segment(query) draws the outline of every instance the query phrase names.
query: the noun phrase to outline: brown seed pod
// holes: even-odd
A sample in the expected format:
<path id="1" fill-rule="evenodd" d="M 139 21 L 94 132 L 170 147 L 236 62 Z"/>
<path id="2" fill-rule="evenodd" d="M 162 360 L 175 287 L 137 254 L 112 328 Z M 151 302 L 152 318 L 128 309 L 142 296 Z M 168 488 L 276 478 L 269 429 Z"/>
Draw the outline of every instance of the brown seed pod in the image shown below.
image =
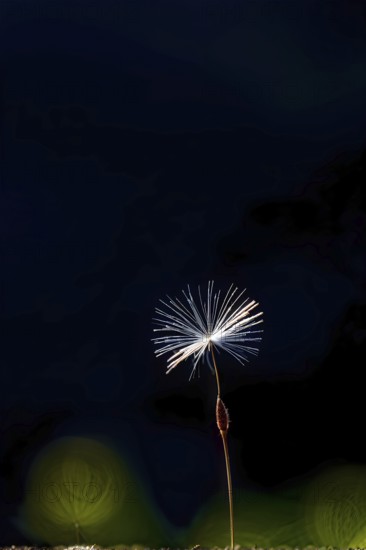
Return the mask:
<path id="1" fill-rule="evenodd" d="M 229 421 L 230 423 L 229 415 L 228 411 L 223 402 L 221 398 L 217 398 L 216 409 L 216 417 L 217 425 L 220 431 L 223 432 L 227 432 L 229 427 Z"/>

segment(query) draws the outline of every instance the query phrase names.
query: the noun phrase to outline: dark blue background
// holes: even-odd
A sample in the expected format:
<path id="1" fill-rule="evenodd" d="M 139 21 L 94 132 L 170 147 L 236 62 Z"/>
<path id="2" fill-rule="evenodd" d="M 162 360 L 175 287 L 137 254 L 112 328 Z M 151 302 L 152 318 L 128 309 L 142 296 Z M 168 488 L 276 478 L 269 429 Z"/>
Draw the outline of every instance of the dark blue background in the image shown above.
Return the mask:
<path id="1" fill-rule="evenodd" d="M 167 0 L 71 1 L 5 0 L 0 3 L 1 101 L 0 277 L 1 493 L 1 542 L 10 544 L 25 541 L 12 522 L 23 495 L 25 475 L 34 456 L 49 442 L 63 435 L 107 436 L 132 460 L 161 510 L 177 526 L 187 525 L 196 511 L 218 488 L 223 456 L 214 422 L 215 384 L 209 370 L 202 369 L 201 379 L 188 382 L 190 369 L 182 365 L 166 377 L 164 359 L 156 360 L 151 342 L 153 309 L 165 293 L 176 295 L 187 285 L 205 284 L 209 278 L 224 290 L 232 281 L 259 302 L 264 312 L 264 335 L 259 356 L 247 368 L 221 358 L 223 396 L 232 416 L 231 441 L 234 485 L 272 487 L 310 471 L 326 460 L 366 461 L 363 444 L 365 339 L 366 212 L 365 179 L 366 4 L 355 0 Z"/>

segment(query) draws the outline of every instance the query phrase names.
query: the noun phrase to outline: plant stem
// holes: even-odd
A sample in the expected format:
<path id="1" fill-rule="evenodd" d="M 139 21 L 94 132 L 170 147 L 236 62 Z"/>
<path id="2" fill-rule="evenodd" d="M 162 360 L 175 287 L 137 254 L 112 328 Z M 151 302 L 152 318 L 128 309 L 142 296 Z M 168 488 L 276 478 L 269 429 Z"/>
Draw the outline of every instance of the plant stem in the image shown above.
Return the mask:
<path id="1" fill-rule="evenodd" d="M 212 342 L 211 345 L 211 352 L 213 360 L 216 378 L 217 388 L 217 397 L 218 399 L 221 398 L 220 384 L 218 371 L 215 359 L 213 347 Z"/>
<path id="2" fill-rule="evenodd" d="M 227 441 L 227 435 L 229 424 L 229 418 L 227 410 L 221 399 L 219 377 L 212 344 L 211 344 L 211 351 L 215 370 L 217 386 L 217 395 L 216 418 L 223 444 L 225 457 L 229 504 L 230 520 L 231 550 L 234 550 L 234 529 L 233 506 L 232 484 L 230 463 L 228 446 Z"/>
<path id="3" fill-rule="evenodd" d="M 226 469 L 228 489 L 228 493 L 230 516 L 230 522 L 231 544 L 231 550 L 234 550 L 234 530 L 233 507 L 233 500 L 232 489 L 231 474 L 229 454 L 227 440 L 227 432 L 220 431 L 223 443 L 226 465 Z"/>

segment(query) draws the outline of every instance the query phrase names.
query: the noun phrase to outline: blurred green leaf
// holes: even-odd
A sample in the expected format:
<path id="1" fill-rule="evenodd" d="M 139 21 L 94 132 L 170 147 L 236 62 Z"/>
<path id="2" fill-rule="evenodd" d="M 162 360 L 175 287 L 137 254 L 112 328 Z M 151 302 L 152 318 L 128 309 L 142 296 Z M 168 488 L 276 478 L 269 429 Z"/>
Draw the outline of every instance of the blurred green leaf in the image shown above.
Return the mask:
<path id="1" fill-rule="evenodd" d="M 295 546 L 307 544 L 306 533 L 298 508 L 300 502 L 271 493 L 244 491 L 234 491 L 235 544 L 248 547 L 255 546 L 267 548 L 280 545 Z M 187 545 L 199 544 L 203 546 L 228 546 L 230 541 L 228 503 L 226 494 L 222 493 L 213 498 L 211 502 L 196 516 L 186 535 L 186 541 Z"/>
<path id="2" fill-rule="evenodd" d="M 20 511 L 20 524 L 28 535 L 34 539 L 53 545 L 82 543 L 108 545 L 136 543 L 154 545 L 164 544 L 170 538 L 166 523 L 155 511 L 152 503 L 140 485 L 137 478 L 117 454 L 103 444 L 90 439 L 73 437 L 59 440 L 48 446 L 33 463 L 27 481 L 26 496 Z"/>
<path id="3" fill-rule="evenodd" d="M 342 548 L 355 547 L 363 547 L 366 542 L 366 467 L 362 465 L 339 465 L 326 468 L 322 473 L 316 475 L 309 485 L 303 500 L 304 511 L 309 537 L 316 545 L 331 545 Z"/>

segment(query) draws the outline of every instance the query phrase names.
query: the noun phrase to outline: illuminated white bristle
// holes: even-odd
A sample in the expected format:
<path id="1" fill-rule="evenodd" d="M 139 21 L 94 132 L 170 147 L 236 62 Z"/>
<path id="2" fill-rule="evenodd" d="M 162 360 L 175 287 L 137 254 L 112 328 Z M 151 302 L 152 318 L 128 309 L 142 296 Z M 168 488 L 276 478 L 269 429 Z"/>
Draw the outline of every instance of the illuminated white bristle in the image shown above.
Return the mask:
<path id="1" fill-rule="evenodd" d="M 166 309 L 156 308 L 157 317 L 153 319 L 158 326 L 153 332 L 166 332 L 166 334 L 152 339 L 158 347 L 155 352 L 156 356 L 160 356 L 166 353 L 171 353 L 167 363 L 167 373 L 174 369 L 178 364 L 192 356 L 193 360 L 193 369 L 191 375 L 193 375 L 200 360 L 208 355 L 211 345 L 217 349 L 226 351 L 242 364 L 248 360 L 248 354 L 257 354 L 258 348 L 246 345 L 246 342 L 257 342 L 261 340 L 261 336 L 253 336 L 264 331 L 262 330 L 247 330 L 261 322 L 262 311 L 252 315 L 251 311 L 259 305 L 253 300 L 249 302 L 248 298 L 236 305 L 245 290 L 237 294 L 238 288 L 231 285 L 220 305 L 220 292 L 213 294 L 213 281 L 208 281 L 206 302 L 202 297 L 201 290 L 198 285 L 198 304 L 194 301 L 188 284 L 188 291 L 182 291 L 186 304 L 178 298 L 172 299 L 167 295 L 168 302 L 160 300 Z"/>

